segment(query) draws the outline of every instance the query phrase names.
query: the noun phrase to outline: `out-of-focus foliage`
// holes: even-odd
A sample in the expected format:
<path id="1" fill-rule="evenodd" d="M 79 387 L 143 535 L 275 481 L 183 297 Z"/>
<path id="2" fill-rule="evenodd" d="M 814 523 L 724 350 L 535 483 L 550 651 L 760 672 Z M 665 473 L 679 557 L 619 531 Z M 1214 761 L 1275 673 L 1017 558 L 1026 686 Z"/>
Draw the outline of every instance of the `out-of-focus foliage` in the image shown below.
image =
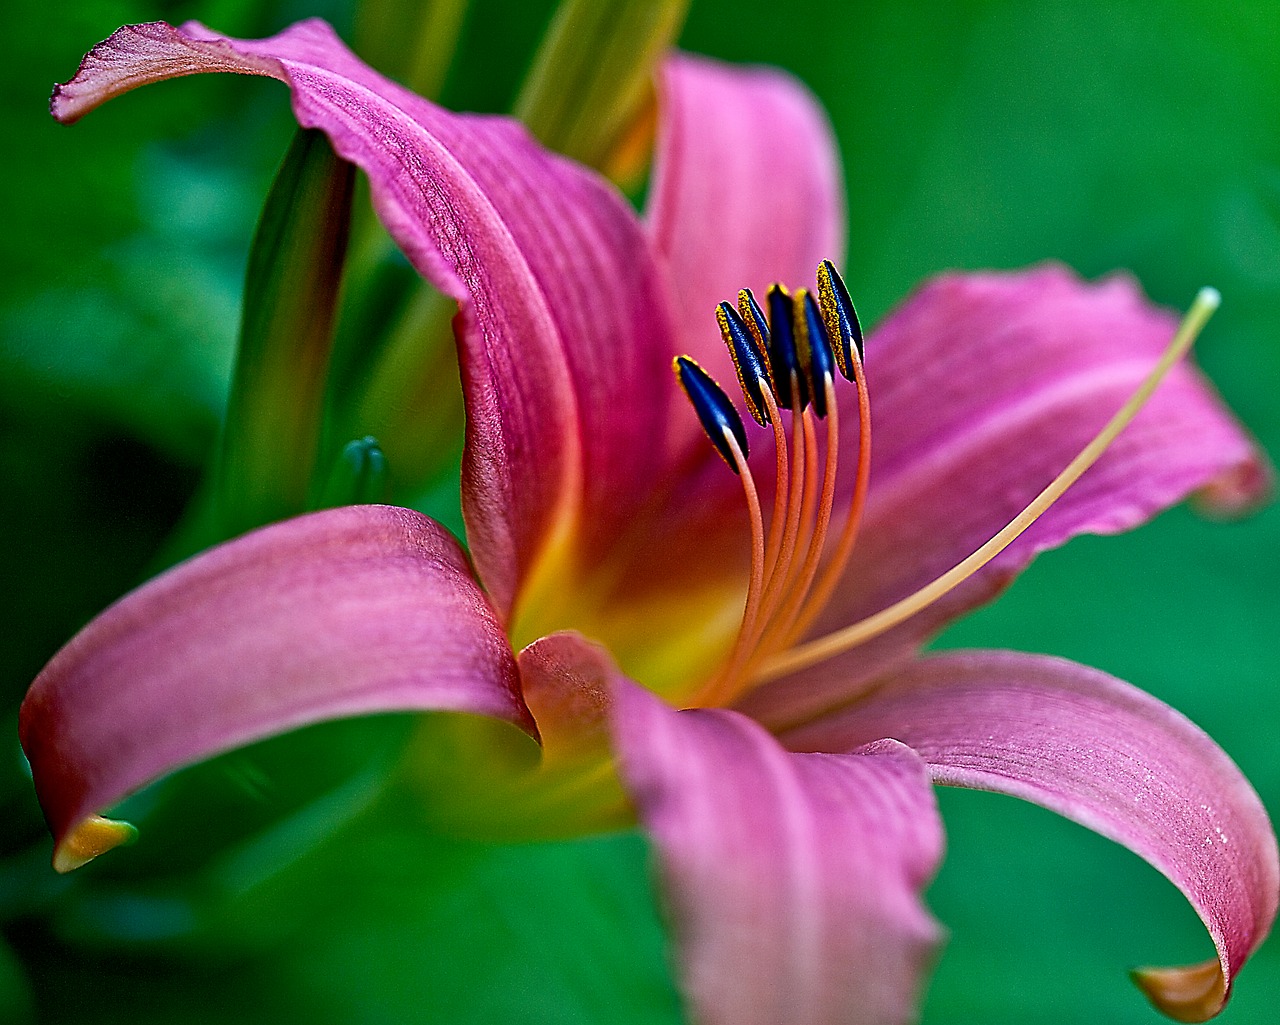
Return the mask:
<path id="1" fill-rule="evenodd" d="M 6 61 L 0 63 L 6 153 L 0 257 L 0 497 L 8 622 L 0 667 L 5 727 L 0 737 L 0 1020 L 60 1021 L 679 1022 L 641 840 L 631 836 L 509 849 L 461 844 L 428 835 L 412 819 L 413 798 L 378 787 L 406 727 L 395 717 L 340 725 L 279 739 L 190 771 L 135 799 L 143 841 L 68 879 L 56 878 L 13 730 L 18 700 L 38 666 L 87 618 L 144 576 L 201 477 L 225 402 L 246 252 L 259 206 L 293 131 L 282 89 L 263 81 L 214 77 L 168 83 L 118 101 L 68 131 L 45 115 L 48 86 L 71 75 L 83 50 L 125 21 L 198 17 L 236 35 L 266 34 L 303 15 L 323 14 L 353 39 L 354 9 L 346 0 L 163 2 L 74 0 L 7 11 Z M 1199 345 L 1199 360 L 1272 454 L 1280 441 L 1280 20 L 1270 3 L 941 0 L 903 5 L 827 5 L 816 15 L 767 0 L 694 0 L 681 45 L 730 59 L 781 64 L 803 77 L 829 108 L 844 154 L 849 190 L 848 280 L 871 322 L 924 276 L 947 267 L 1014 266 L 1054 257 L 1091 275 L 1128 267 L 1158 301 L 1183 307 L 1201 283 L 1219 286 L 1226 302 Z M 1132 537 L 1078 542 L 1041 560 L 999 604 L 951 632 L 943 642 L 1049 651 L 1102 667 L 1155 692 L 1205 727 L 1241 764 L 1274 814 L 1278 812 L 1280 508 L 1238 525 L 1207 525 L 1180 509 Z M 951 850 L 930 900 L 952 933 L 925 1007 L 926 1023 L 1157 1022 L 1122 969 L 1207 957 L 1204 931 L 1169 885 L 1131 856 L 1046 813 L 980 794 L 943 793 Z M 549 0 L 471 0 L 443 98 L 457 108 L 509 108 L 553 7 Z M 1245 972 L 1224 1022 L 1270 1024 L 1280 981 L 1280 950 L 1272 942 Z"/>

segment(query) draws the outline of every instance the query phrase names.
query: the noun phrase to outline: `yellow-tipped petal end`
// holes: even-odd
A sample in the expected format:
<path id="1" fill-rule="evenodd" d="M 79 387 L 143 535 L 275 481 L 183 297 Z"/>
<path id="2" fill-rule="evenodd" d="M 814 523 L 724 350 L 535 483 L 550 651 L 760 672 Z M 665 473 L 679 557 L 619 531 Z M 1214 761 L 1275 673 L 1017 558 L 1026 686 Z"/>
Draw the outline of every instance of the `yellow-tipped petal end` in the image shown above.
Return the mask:
<path id="1" fill-rule="evenodd" d="M 94 815 L 87 818 L 69 832 L 54 849 L 53 868 L 60 873 L 67 873 L 81 867 L 95 858 L 119 846 L 130 844 L 137 839 L 138 830 L 130 823 Z"/>
<path id="2" fill-rule="evenodd" d="M 1181 967 L 1140 969 L 1131 973 L 1132 979 L 1156 1008 L 1175 1021 L 1187 1023 L 1205 1022 L 1219 1013 L 1226 1003 L 1226 982 L 1219 960 L 1212 959 L 1205 962 Z"/>

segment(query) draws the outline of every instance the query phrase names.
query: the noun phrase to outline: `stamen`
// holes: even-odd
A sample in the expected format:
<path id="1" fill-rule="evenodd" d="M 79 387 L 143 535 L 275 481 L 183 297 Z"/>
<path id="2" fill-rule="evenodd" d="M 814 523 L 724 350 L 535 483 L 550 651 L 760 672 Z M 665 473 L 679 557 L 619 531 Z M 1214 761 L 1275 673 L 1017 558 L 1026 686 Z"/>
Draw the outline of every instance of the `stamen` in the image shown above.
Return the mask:
<path id="1" fill-rule="evenodd" d="M 778 457 L 778 475 L 773 514 L 764 556 L 763 587 L 753 573 L 746 601 L 750 616 L 744 611 L 743 624 L 730 654 L 718 672 L 706 682 L 692 701 L 698 707 L 727 704 L 732 698 L 744 675 L 743 671 L 776 607 L 775 598 L 788 574 L 799 528 L 805 476 L 805 460 L 802 419 L 797 408 L 792 409 L 793 447 L 796 464 L 795 474 L 790 474 L 785 435 L 774 396 L 766 391 L 765 397 L 773 427 Z M 786 491 L 785 517 L 782 503 Z"/>
<path id="2" fill-rule="evenodd" d="M 790 492 L 790 471 L 786 436 L 772 390 L 764 390 L 763 396 L 769 415 L 769 421 L 773 429 L 776 457 L 775 494 L 768 539 L 766 545 L 766 575 L 771 576 L 779 553 L 785 521 L 785 511 Z"/>
<path id="3" fill-rule="evenodd" d="M 749 451 L 745 428 L 736 409 L 719 386 L 697 363 L 687 356 L 680 356 L 674 360 L 673 367 L 705 431 L 715 447 L 735 473 L 740 473 L 732 448 L 725 440 L 726 434 L 733 436 L 744 457 Z"/>
<path id="4" fill-rule="evenodd" d="M 814 411 L 820 419 L 827 415 L 827 381 L 834 378 L 834 357 L 827 333 L 812 295 L 804 288 L 795 293 L 793 304 L 794 326 L 798 358 L 807 379 L 809 393 Z"/>
<path id="5" fill-rule="evenodd" d="M 791 473 L 785 522 L 777 558 L 772 561 L 766 584 L 766 592 L 775 593 L 789 573 L 792 558 L 801 523 L 803 498 L 806 485 L 807 458 L 802 414 L 797 396 L 796 377 L 792 375 L 791 391 L 793 395 L 791 448 L 794 467 Z"/>
<path id="6" fill-rule="evenodd" d="M 819 303 L 833 346 L 835 359 L 843 376 L 848 380 L 852 380 L 852 359 L 851 344 L 860 361 L 865 358 L 863 333 L 855 309 L 844 282 L 831 261 L 825 259 L 819 266 L 817 274 Z"/>
<path id="7" fill-rule="evenodd" d="M 862 360 L 855 349 L 850 355 L 850 365 L 857 390 L 859 421 L 859 446 L 854 491 L 846 513 L 846 519 L 832 556 L 789 633 L 783 647 L 789 646 L 807 631 L 829 600 L 843 574 L 859 533 L 870 481 L 871 453 L 870 403 Z"/>
<path id="8" fill-rule="evenodd" d="M 758 684 L 812 666 L 883 634 L 950 592 L 999 555 L 1050 507 L 1110 446 L 1123 429 L 1133 420 L 1174 365 L 1184 356 L 1221 300 L 1216 290 L 1207 288 L 1201 290 L 1160 360 L 1123 406 L 1076 457 L 1021 513 L 974 553 L 929 584 L 878 613 L 831 634 L 772 657 L 761 666 L 751 683 Z"/>
<path id="9" fill-rule="evenodd" d="M 803 498 L 801 518 L 801 530 L 797 537 L 797 547 L 806 551 L 813 538 L 817 527 L 818 503 L 819 492 L 816 487 L 819 476 L 818 458 L 819 454 L 814 417 L 810 409 L 801 414 L 804 428 L 806 486 Z M 788 576 L 785 591 L 790 592 L 797 578 L 795 574 Z M 797 564 L 796 571 L 801 568 Z"/>
<path id="10" fill-rule="evenodd" d="M 783 286 L 775 284 L 770 286 L 766 297 L 769 310 L 769 350 L 773 382 L 779 406 L 806 408 L 809 402 L 805 377 L 801 368 L 796 348 L 793 325 L 792 298 Z"/>
<path id="11" fill-rule="evenodd" d="M 720 303 L 717 309 L 717 316 L 723 339 L 730 353 L 750 415 L 762 427 L 769 425 L 769 415 L 764 393 L 771 390 L 772 386 L 767 365 L 762 351 L 741 317 L 728 303 Z"/>
<path id="12" fill-rule="evenodd" d="M 754 631 L 763 587 L 765 549 L 763 519 L 756 486 L 746 456 L 745 447 L 739 445 L 738 440 L 732 430 L 726 428 L 722 435 L 732 454 L 734 464 L 742 481 L 748 505 L 752 546 L 751 575 L 742 621 L 739 631 L 739 640 Z"/>
<path id="13" fill-rule="evenodd" d="M 771 574 L 778 555 L 784 523 L 784 513 L 789 487 L 789 470 L 785 433 L 780 420 L 767 360 L 764 354 L 767 348 L 769 332 L 763 314 L 749 289 L 742 289 L 739 294 L 739 312 L 735 312 L 726 302 L 717 306 L 717 319 L 751 414 L 760 426 L 772 426 L 776 452 L 775 494 L 768 539 L 765 548 L 768 562 L 766 572 Z"/>
<path id="14" fill-rule="evenodd" d="M 765 588 L 763 584 L 765 556 L 762 515 L 754 480 L 744 456 L 731 433 L 726 432 L 726 442 L 733 452 L 743 482 L 749 510 L 752 545 L 751 576 L 740 627 L 733 649 L 721 669 L 703 688 L 693 703 L 699 707 L 724 703 L 733 681 L 739 678 L 752 648 L 749 638 L 756 635 Z"/>
<path id="15" fill-rule="evenodd" d="M 824 389 L 830 412 L 828 420 L 826 460 L 816 525 L 808 545 L 805 560 L 784 604 L 773 617 L 757 648 L 766 651 L 771 650 L 793 632 L 792 628 L 801 610 L 809 605 L 806 599 L 824 551 L 834 504 L 838 462 L 839 421 L 833 380 L 827 376 Z"/>
<path id="16" fill-rule="evenodd" d="M 745 288 L 739 291 L 738 302 L 738 311 L 744 322 L 749 328 L 760 351 L 769 352 L 770 335 L 766 319 L 762 310 L 750 289 Z"/>
<path id="17" fill-rule="evenodd" d="M 810 607 L 806 598 L 825 554 L 837 483 L 839 426 L 834 385 L 836 361 L 829 328 L 812 293 L 801 288 L 793 295 L 776 283 L 768 292 L 769 322 L 747 288 L 739 292 L 737 312 L 726 302 L 717 307 L 717 319 L 751 415 L 761 425 L 773 428 L 777 460 L 776 487 L 767 540 L 757 496 L 744 458 L 732 464 L 743 480 L 751 516 L 753 563 L 741 628 L 730 656 L 698 696 L 698 702 L 716 704 L 732 700 L 750 680 L 750 666 L 787 641 L 798 618 Z M 739 437 L 733 429 L 729 402 L 709 378 L 686 357 L 676 363 L 683 382 L 709 436 L 728 462 Z M 790 446 L 779 413 L 785 399 L 793 416 Z M 827 419 L 826 448 L 818 444 L 815 417 Z M 846 350 L 852 337 L 846 327 L 842 336 Z M 857 356 L 849 356 L 845 364 L 858 363 Z M 868 450 L 865 443 L 859 449 L 864 460 Z M 832 270 L 825 280 L 829 291 Z"/>

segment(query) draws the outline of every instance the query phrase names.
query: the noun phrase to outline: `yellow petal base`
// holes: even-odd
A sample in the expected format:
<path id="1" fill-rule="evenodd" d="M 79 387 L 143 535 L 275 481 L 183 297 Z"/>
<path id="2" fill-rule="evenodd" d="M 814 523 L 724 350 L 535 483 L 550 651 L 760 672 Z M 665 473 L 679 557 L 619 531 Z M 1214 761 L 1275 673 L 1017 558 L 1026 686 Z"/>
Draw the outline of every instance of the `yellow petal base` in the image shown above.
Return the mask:
<path id="1" fill-rule="evenodd" d="M 1212 959 L 1202 963 L 1173 968 L 1140 969 L 1132 972 L 1131 977 L 1156 1008 L 1176 1021 L 1187 1023 L 1205 1022 L 1220 1012 L 1226 1003 L 1226 984 L 1219 960 Z"/>
<path id="2" fill-rule="evenodd" d="M 137 837 L 137 829 L 129 823 L 94 815 L 84 820 L 65 835 L 55 848 L 53 858 L 53 868 L 60 873 L 67 873 L 82 866 L 102 854 L 121 845 L 132 843 Z"/>

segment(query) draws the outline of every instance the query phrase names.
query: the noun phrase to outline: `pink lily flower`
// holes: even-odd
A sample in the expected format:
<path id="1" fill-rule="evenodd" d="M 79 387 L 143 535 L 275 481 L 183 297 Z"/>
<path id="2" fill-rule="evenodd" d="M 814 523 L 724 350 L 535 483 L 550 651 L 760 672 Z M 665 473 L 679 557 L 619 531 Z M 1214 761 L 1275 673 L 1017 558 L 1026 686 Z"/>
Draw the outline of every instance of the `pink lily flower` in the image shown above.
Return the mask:
<path id="1" fill-rule="evenodd" d="M 1280 887 L 1275 838 L 1261 802 L 1230 759 L 1197 727 L 1150 696 L 1099 671 L 1045 656 L 979 651 L 920 655 L 920 647 L 952 618 L 994 597 L 1034 555 L 1079 533 L 1124 531 L 1193 493 L 1228 511 L 1260 497 L 1268 472 L 1250 442 L 1194 367 L 1174 365 L 1147 404 L 1129 400 L 1151 376 L 1177 325 L 1123 277 L 1089 285 L 1057 266 L 1010 274 L 951 274 L 923 286 L 865 340 L 832 266 L 820 266 L 818 294 L 770 292 L 770 321 L 758 319 L 749 294 L 719 310 L 753 425 L 688 361 L 671 374 L 671 358 L 685 352 L 722 381 L 736 370 L 709 319 L 718 299 L 777 280 L 797 285 L 840 246 L 841 180 L 828 128 L 812 99 L 786 76 L 677 56 L 665 67 L 652 203 L 643 222 L 597 175 L 540 149 L 515 122 L 444 111 L 364 67 L 322 22 L 306 21 L 262 42 L 226 39 L 197 24 L 129 26 L 95 48 L 52 102 L 66 123 L 134 85 L 219 70 L 275 77 L 288 85 L 300 124 L 325 131 L 339 154 L 365 170 L 378 214 L 418 270 L 459 303 L 458 340 L 468 418 L 462 488 L 470 558 L 441 526 L 407 509 L 362 505 L 274 524 L 201 554 L 121 599 L 58 652 L 33 685 L 22 710 L 21 736 L 64 871 L 116 845 L 128 829 L 97 814 L 163 773 L 256 739 L 333 717 L 402 710 L 462 712 L 540 743 L 540 761 L 464 795 L 460 814 L 501 809 L 548 832 L 641 823 L 653 841 L 688 1011 L 700 1023 L 887 1023 L 911 1021 L 940 930 L 920 899 L 943 851 L 931 782 L 1000 791 L 1046 806 L 1134 850 L 1178 885 L 1206 924 L 1217 956 L 1199 965 L 1138 973 L 1155 1005 L 1180 1021 L 1204 1021 L 1224 1007 L 1235 975 L 1271 928 Z M 1120 408 L 1133 422 L 1047 511 L 1032 502 Z M 940 594 L 927 588 L 1030 507 L 1023 533 Z"/>

